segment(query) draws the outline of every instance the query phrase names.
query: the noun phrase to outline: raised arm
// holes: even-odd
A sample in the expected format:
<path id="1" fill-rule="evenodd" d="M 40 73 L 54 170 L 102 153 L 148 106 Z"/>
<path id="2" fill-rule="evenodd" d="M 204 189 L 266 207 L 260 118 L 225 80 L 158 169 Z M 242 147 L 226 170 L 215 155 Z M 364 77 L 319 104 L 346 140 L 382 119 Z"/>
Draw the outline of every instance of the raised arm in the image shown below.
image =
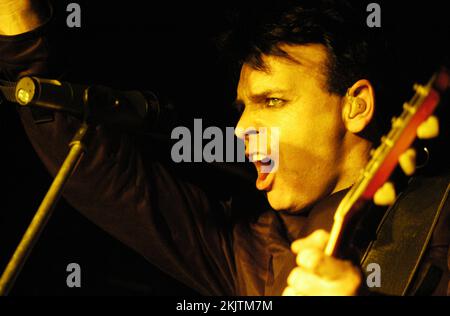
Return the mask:
<path id="1" fill-rule="evenodd" d="M 203 294 L 233 295 L 235 272 L 229 229 L 221 204 L 217 201 L 210 200 L 204 192 L 194 185 L 179 179 L 157 161 L 142 155 L 133 136 L 104 128 L 98 127 L 77 170 L 66 186 L 64 197 L 70 204 L 99 226 L 135 250 L 162 270 Z M 0 69 L 3 77 L 12 81 L 26 74 L 46 77 L 49 47 L 42 32 L 33 31 L 49 19 L 47 2 L 38 2 L 10 0 L 0 0 L 2 16 L 0 22 Z M 56 112 L 53 122 L 36 124 L 28 108 L 19 108 L 20 116 L 27 134 L 34 148 L 49 171 L 54 176 L 68 151 L 68 143 L 81 122 Z"/>
<path id="2" fill-rule="evenodd" d="M 46 22 L 50 17 L 50 7 L 48 1 L 44 0 L 33 1 L 29 0 L 0 0 L 0 35 L 12 36 L 25 33 L 37 28 Z"/>

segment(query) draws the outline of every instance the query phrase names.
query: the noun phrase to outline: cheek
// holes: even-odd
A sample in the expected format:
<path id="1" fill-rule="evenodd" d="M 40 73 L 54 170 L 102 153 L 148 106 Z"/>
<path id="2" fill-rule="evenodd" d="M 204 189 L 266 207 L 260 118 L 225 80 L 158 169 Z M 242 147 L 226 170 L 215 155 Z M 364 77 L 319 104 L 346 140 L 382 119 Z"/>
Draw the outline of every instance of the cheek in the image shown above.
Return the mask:
<path id="1" fill-rule="evenodd" d="M 279 180 L 290 186 L 321 186 L 324 182 L 328 182 L 329 178 L 333 176 L 336 164 L 340 156 L 340 150 L 343 137 L 343 125 L 338 111 L 330 111 L 329 107 L 322 106 L 318 106 L 318 111 L 291 111 L 291 113 L 286 113 L 280 134 L 279 165 Z"/>
<path id="2" fill-rule="evenodd" d="M 344 134 L 344 127 L 340 113 L 339 104 L 332 98 L 326 98 L 320 102 L 310 103 L 300 108 L 302 109 L 289 114 L 290 121 L 287 127 L 288 139 L 297 146 L 300 150 L 307 151 L 312 155 L 321 157 L 325 159 L 328 155 L 338 147 Z"/>
<path id="3" fill-rule="evenodd" d="M 308 162 L 319 162 L 330 154 L 330 150 L 336 146 L 336 134 L 337 126 L 329 114 L 310 116 L 304 115 L 287 115 L 288 118 L 281 129 L 280 138 L 280 161 L 288 162 L 292 162 L 299 159 Z"/>

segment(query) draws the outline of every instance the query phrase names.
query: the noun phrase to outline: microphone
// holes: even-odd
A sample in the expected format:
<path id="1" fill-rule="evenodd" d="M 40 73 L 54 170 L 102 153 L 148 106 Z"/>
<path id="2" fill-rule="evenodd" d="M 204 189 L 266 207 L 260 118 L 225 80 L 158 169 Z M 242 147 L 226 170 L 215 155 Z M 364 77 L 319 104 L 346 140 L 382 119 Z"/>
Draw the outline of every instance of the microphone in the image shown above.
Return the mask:
<path id="1" fill-rule="evenodd" d="M 150 122 L 150 126 L 157 125 L 160 118 L 161 110 L 158 98 L 151 92 L 143 92 L 134 90 L 128 91 L 118 91 L 108 87 L 100 85 L 89 86 L 69 83 L 51 79 L 47 79 L 30 76 L 20 78 L 15 88 L 15 102 L 22 106 L 27 106 L 68 113 L 80 119 L 83 119 L 90 123 L 110 125 L 116 125 L 130 129 L 141 129 Z"/>

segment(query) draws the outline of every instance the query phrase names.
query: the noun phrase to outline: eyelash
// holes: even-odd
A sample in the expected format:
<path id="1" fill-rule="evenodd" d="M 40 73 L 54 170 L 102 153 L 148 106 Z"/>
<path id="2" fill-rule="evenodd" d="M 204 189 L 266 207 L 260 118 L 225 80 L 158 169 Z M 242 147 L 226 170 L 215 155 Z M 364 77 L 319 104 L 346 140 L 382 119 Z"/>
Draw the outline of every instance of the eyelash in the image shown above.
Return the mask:
<path id="1" fill-rule="evenodd" d="M 285 100 L 278 98 L 267 98 L 265 102 L 265 105 L 268 107 L 278 107 L 284 104 Z M 271 102 L 274 101 L 278 103 L 279 104 L 274 105 L 270 105 L 270 101 Z"/>
<path id="2" fill-rule="evenodd" d="M 286 103 L 286 100 L 279 98 L 266 98 L 264 102 L 263 107 L 268 108 L 275 108 L 280 107 Z M 240 114 L 242 114 L 243 113 L 245 109 L 245 105 L 241 104 L 233 104 L 234 107 L 236 111 Z M 271 102 L 274 101 L 278 102 L 278 104 L 274 105 L 270 105 L 270 101 Z"/>

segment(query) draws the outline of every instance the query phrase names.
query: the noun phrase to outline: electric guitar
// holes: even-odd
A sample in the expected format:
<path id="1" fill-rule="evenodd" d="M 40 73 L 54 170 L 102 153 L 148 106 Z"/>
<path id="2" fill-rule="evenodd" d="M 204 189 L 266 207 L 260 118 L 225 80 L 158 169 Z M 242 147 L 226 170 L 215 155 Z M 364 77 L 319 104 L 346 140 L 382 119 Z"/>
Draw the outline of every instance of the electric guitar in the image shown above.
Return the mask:
<path id="1" fill-rule="evenodd" d="M 399 157 L 411 146 L 417 135 L 417 130 L 420 124 L 428 119 L 435 110 L 440 101 L 442 93 L 450 87 L 450 76 L 446 69 L 442 69 L 432 77 L 426 85 L 414 84 L 415 93 L 409 102 L 404 103 L 402 115 L 392 119 L 392 127 L 389 133 L 382 137 L 380 146 L 371 152 L 371 158 L 356 182 L 343 198 L 336 211 L 334 217 L 334 222 L 330 233 L 330 237 L 325 250 L 325 254 L 331 256 L 337 256 L 343 239 L 344 232 L 352 217 L 362 210 L 366 203 L 372 200 L 377 190 L 383 186 L 394 170 L 398 163 Z"/>

